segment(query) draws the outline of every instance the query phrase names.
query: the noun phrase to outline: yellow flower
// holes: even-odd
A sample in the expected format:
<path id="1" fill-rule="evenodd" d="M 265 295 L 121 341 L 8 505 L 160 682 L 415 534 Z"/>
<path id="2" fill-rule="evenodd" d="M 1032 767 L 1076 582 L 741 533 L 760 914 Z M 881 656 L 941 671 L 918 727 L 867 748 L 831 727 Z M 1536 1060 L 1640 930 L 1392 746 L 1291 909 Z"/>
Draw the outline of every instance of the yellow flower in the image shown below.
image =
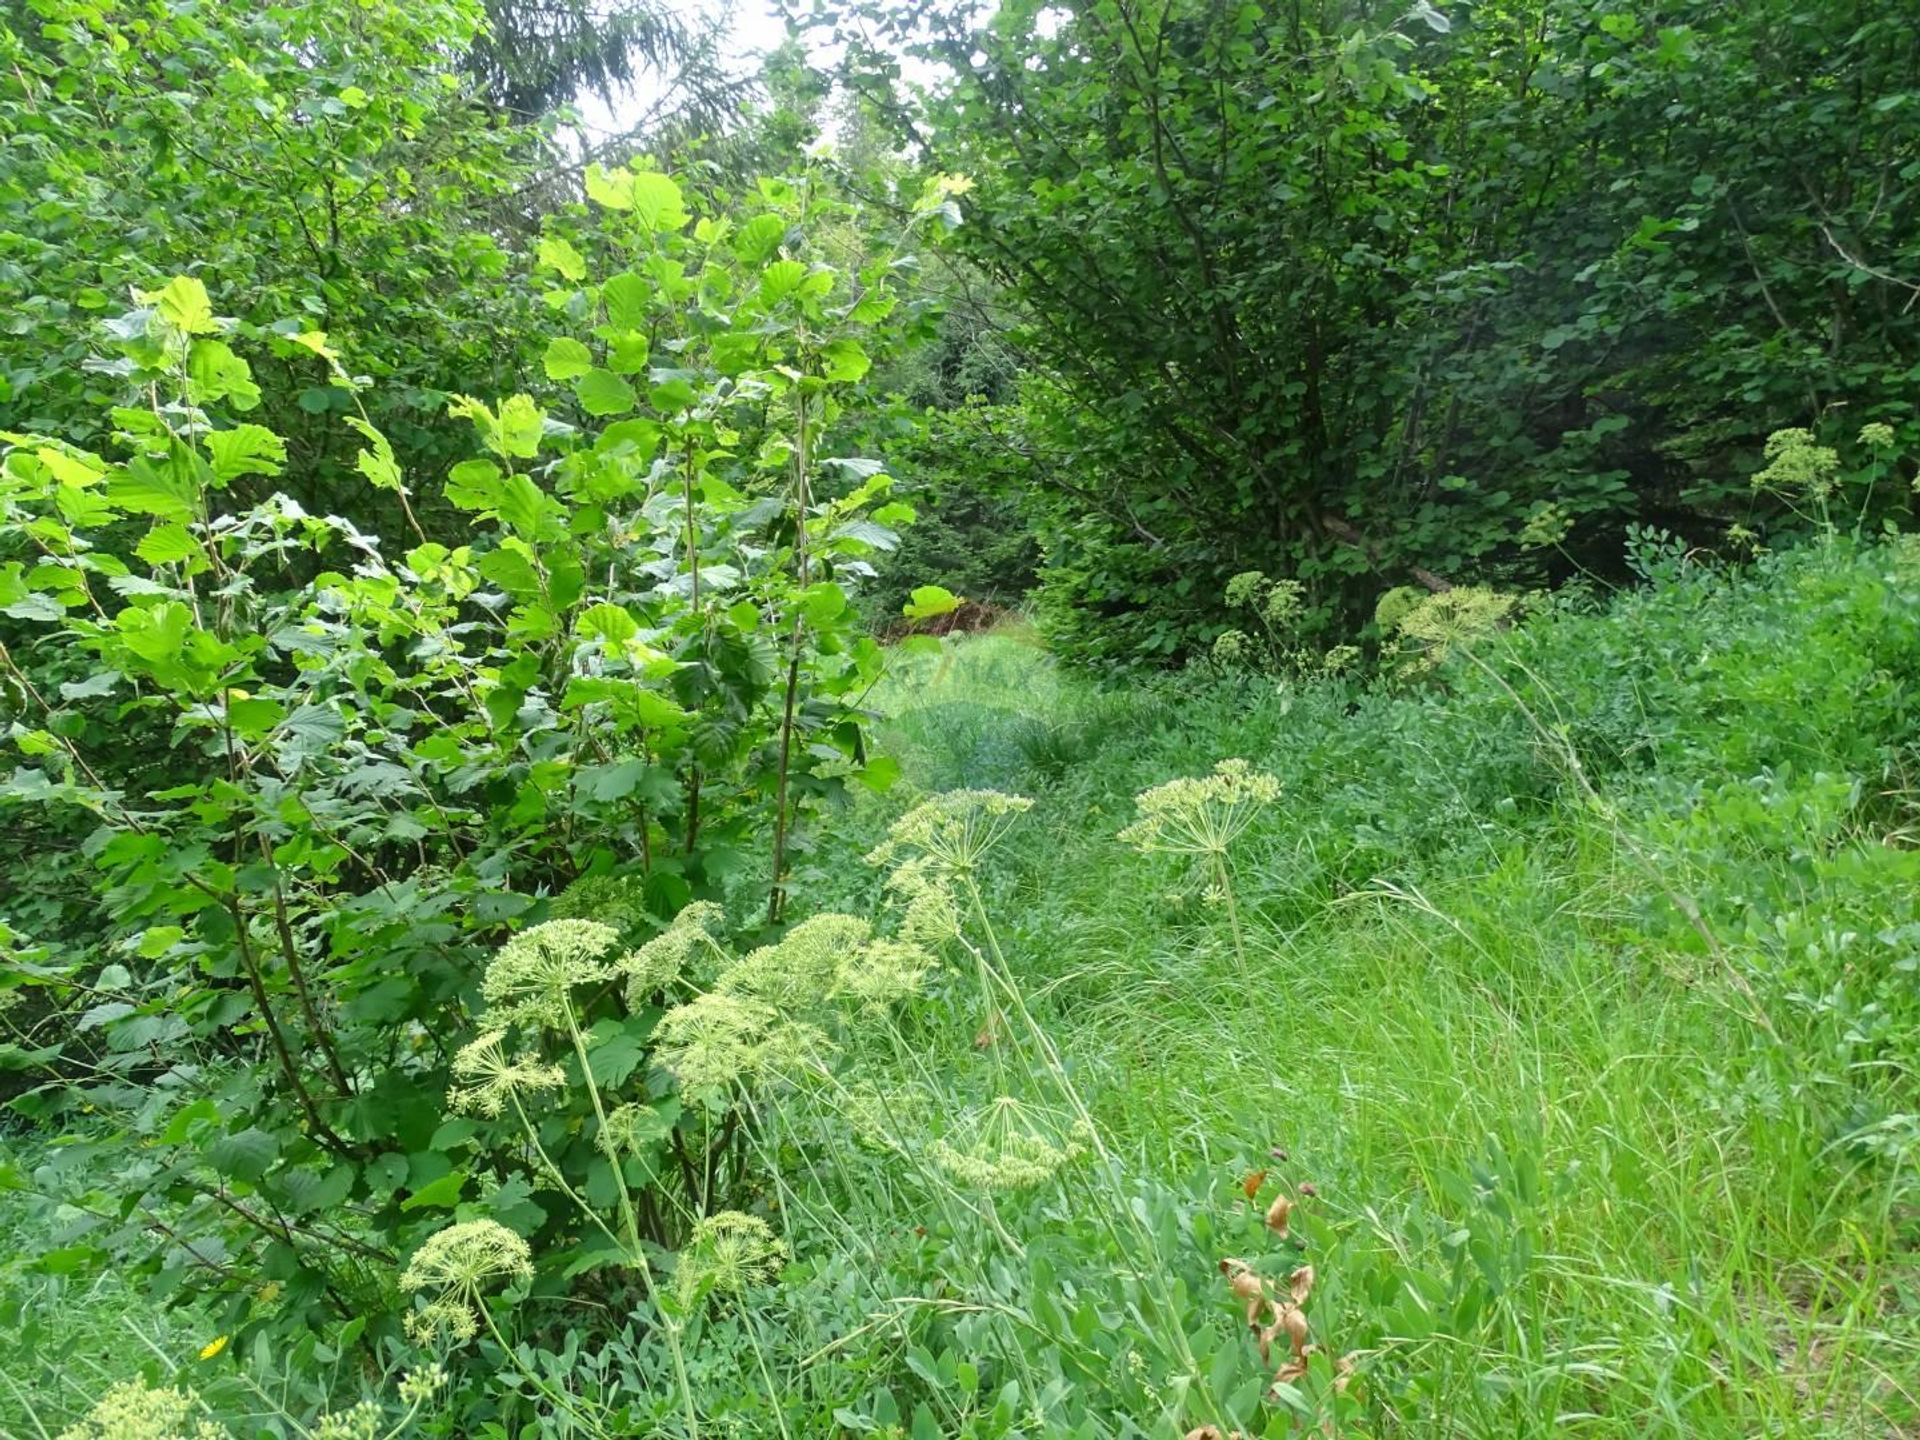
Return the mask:
<path id="1" fill-rule="evenodd" d="M 199 1358 L 203 1360 L 209 1360 L 221 1354 L 229 1343 L 229 1337 L 225 1335 L 219 1335 L 202 1347 L 199 1353 Z"/>

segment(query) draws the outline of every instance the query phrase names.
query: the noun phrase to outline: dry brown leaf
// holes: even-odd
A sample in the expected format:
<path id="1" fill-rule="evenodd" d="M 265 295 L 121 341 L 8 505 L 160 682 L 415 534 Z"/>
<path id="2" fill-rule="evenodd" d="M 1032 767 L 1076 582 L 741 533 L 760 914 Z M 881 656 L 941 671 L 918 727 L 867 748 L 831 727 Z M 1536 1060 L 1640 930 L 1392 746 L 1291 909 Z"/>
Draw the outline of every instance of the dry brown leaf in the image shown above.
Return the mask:
<path id="1" fill-rule="evenodd" d="M 1288 1235 L 1291 1210 L 1293 1206 L 1293 1200 L 1283 1192 L 1274 1198 L 1265 1215 L 1265 1225 L 1282 1239 Z"/>
<path id="2" fill-rule="evenodd" d="M 1309 1298 L 1315 1279 L 1315 1270 L 1310 1264 L 1294 1270 L 1289 1278 L 1289 1293 L 1294 1305 L 1303 1307 Z"/>
<path id="3" fill-rule="evenodd" d="M 1241 1187 L 1247 1199 L 1254 1200 L 1258 1192 L 1264 1183 L 1269 1172 L 1265 1169 L 1261 1169 L 1250 1173 L 1243 1179 Z"/>

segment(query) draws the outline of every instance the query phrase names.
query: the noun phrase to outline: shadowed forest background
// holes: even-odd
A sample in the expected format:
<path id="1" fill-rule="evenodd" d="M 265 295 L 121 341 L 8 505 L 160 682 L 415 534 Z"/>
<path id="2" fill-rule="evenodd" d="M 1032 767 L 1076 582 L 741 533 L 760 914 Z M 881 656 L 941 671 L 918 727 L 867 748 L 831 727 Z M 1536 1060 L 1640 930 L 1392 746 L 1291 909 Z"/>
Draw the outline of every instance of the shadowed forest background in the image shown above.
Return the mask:
<path id="1" fill-rule="evenodd" d="M 184 0 L 0 0 L 0 1218 L 0 1435 L 67 1440 L 671 1437 L 1904 1436 L 1920 1424 L 1920 1102 L 1916 457 L 1920 452 L 1920 33 L 1897 8 L 1776 1 L 797 3 L 766 17 L 576 0 L 220 5 Z"/>

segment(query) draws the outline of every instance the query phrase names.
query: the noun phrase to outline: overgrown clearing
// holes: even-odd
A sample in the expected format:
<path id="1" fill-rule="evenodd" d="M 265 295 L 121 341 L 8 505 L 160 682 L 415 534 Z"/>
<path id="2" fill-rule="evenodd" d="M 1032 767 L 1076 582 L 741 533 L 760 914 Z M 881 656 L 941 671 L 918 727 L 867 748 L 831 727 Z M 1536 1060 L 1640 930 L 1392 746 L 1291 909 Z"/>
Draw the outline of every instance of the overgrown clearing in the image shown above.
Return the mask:
<path id="1" fill-rule="evenodd" d="M 0 1440 L 1211 1440 L 1920 1437 L 1920 410 L 1920 31 L 1901 7 L 1767 0 L 746 0 L 727 6 L 644 0 L 7 0 L 0 4 L 0 1293 Z"/>
<path id="2" fill-rule="evenodd" d="M 1215 1263 L 1257 1250 L 1272 1273 L 1312 1263 L 1311 1334 L 1328 1356 L 1353 1356 L 1353 1383 L 1312 1366 L 1263 1430 L 1292 1434 L 1289 1409 L 1321 1414 L 1337 1433 L 1884 1436 L 1916 1424 L 1915 1198 L 1916 868 L 1906 837 L 1920 559 L 1905 542 L 1856 550 L 1837 543 L 1731 575 L 1686 565 L 1599 610 L 1572 601 L 1480 645 L 1413 689 L 1190 679 L 1108 689 L 1062 674 L 1028 634 L 960 639 L 887 681 L 881 699 L 911 794 L 986 786 L 1035 799 L 981 869 L 1009 972 L 1108 1139 L 1112 1165 L 1081 1155 L 1046 1185 L 967 1200 L 862 1127 L 892 1134 L 853 1100 L 936 1135 L 1006 1087 L 1052 1083 L 1048 1065 L 1009 1081 L 1010 1031 L 988 1038 L 966 966 L 950 964 L 882 1039 L 850 1037 L 844 1080 L 782 1102 L 790 1161 L 775 1202 L 793 1258 L 781 1287 L 696 1338 L 736 1357 L 696 1371 L 701 1414 L 750 1434 L 913 1425 L 924 1433 L 1104 1433 L 1165 1403 L 1170 1344 L 1132 1266 L 1160 1266 L 1198 1366 L 1193 1397 L 1245 1423 L 1264 1381 Z M 1178 864 L 1118 846 L 1137 791 L 1236 755 L 1283 781 L 1231 853 L 1251 981 L 1243 981 L 1225 923 Z M 62 1234 L 42 1216 L 9 1284 L 39 1332 L 87 1336 L 79 1356 L 39 1341 L 8 1360 L 17 1429 L 27 1403 L 72 1408 L 93 1363 L 124 1369 L 130 1324 L 180 1353 L 198 1331 L 142 1314 L 102 1284 L 30 1275 Z M 880 901 L 857 860 L 906 803 L 892 796 L 841 812 L 806 865 L 821 909 L 863 912 Z M 1259 1221 L 1276 1193 L 1295 1199 L 1286 1243 Z M 870 1138 L 817 1150 L 805 1140 L 838 1123 Z"/>

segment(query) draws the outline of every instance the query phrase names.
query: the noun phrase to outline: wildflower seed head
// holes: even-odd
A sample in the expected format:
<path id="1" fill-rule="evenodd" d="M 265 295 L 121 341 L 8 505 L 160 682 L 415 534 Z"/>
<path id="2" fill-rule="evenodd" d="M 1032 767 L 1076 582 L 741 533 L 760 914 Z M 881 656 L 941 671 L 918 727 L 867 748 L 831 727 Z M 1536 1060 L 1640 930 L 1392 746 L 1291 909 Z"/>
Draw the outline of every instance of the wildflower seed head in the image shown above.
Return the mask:
<path id="1" fill-rule="evenodd" d="M 896 1086 L 883 1091 L 869 1081 L 861 1081 L 845 1089 L 838 1100 L 840 1113 L 857 1140 L 870 1149 L 884 1153 L 904 1154 L 911 1139 L 925 1133 L 934 1115 L 934 1101 L 925 1088 L 918 1086 Z"/>
<path id="2" fill-rule="evenodd" d="M 686 1304 L 713 1294 L 741 1295 L 776 1278 L 785 1261 L 788 1251 L 763 1219 L 736 1211 L 722 1211 L 698 1221 L 677 1260 L 674 1284 Z"/>
<path id="3" fill-rule="evenodd" d="M 835 974 L 833 995 L 870 1009 L 883 1009 L 898 1001 L 920 993 L 926 976 L 938 963 L 927 950 L 910 942 L 880 939 L 871 941 L 840 962 Z"/>
<path id="4" fill-rule="evenodd" d="M 747 995 L 785 1012 L 812 1007 L 827 999 L 842 963 L 866 942 L 872 930 L 868 921 L 848 915 L 822 914 L 799 923 L 776 945 L 758 948 L 721 974 L 715 987 L 721 992 Z"/>
<path id="5" fill-rule="evenodd" d="M 1227 630 L 1215 639 L 1211 651 L 1212 657 L 1216 662 L 1225 666 L 1236 666 L 1245 662 L 1252 649 L 1251 638 L 1241 630 Z"/>
<path id="6" fill-rule="evenodd" d="M 1050 1181 L 1061 1168 L 1083 1154 L 1093 1139 L 1082 1124 L 1027 1105 L 1010 1096 L 1001 1096 L 983 1108 L 962 1117 L 949 1133 L 935 1141 L 929 1149 L 935 1163 L 958 1181 L 973 1188 L 992 1191 L 1030 1189 Z"/>
<path id="7" fill-rule="evenodd" d="M 312 1431 L 312 1440 L 376 1440 L 384 1429 L 382 1411 L 371 1400 L 363 1400 L 344 1411 L 326 1413 L 319 1418 Z"/>
<path id="8" fill-rule="evenodd" d="M 1321 659 L 1321 668 L 1324 674 L 1336 676 L 1348 673 L 1358 665 L 1363 654 L 1357 646 L 1343 644 L 1333 647 L 1325 652 Z"/>
<path id="9" fill-rule="evenodd" d="M 696 954 L 718 950 L 718 937 L 724 928 L 725 915 L 720 906 L 709 902 L 695 902 L 683 908 L 666 930 L 616 962 L 616 969 L 627 978 L 627 1005 L 636 1009 L 647 1004 L 681 978 L 691 967 Z"/>
<path id="10" fill-rule="evenodd" d="M 1417 649 L 1411 669 L 1433 669 L 1457 651 L 1468 649 L 1505 626 L 1517 604 L 1514 597 L 1498 593 L 1486 587 L 1462 586 L 1428 596 L 1398 619 L 1397 634 Z"/>
<path id="11" fill-rule="evenodd" d="M 1268 582 L 1264 573 L 1256 570 L 1238 573 L 1229 579 L 1224 590 L 1224 601 L 1231 608 L 1243 608 L 1256 604 Z"/>
<path id="12" fill-rule="evenodd" d="M 654 1033 L 657 1061 L 675 1076 L 685 1092 L 708 1096 L 727 1091 L 737 1082 L 752 1075 L 759 1051 L 778 1019 L 773 1009 L 763 1003 L 737 994 L 709 992 L 671 1010 L 662 1017 Z"/>
<path id="13" fill-rule="evenodd" d="M 647 924 L 648 912 L 644 896 L 644 882 L 638 875 L 604 874 L 581 877 L 551 900 L 548 913 L 551 919 L 593 920 L 609 925 L 623 935 L 631 934 Z"/>
<path id="14" fill-rule="evenodd" d="M 401 1380 L 397 1388 L 397 1394 L 402 1403 L 410 1407 L 417 1407 L 428 1403 L 448 1382 L 448 1374 L 443 1366 L 436 1362 L 423 1368 L 408 1372 Z"/>
<path id="15" fill-rule="evenodd" d="M 199 1401 L 192 1392 L 178 1389 L 149 1387 L 143 1380 L 136 1379 L 114 1385 L 106 1391 L 82 1420 L 61 1432 L 57 1440 L 226 1440 L 226 1432 L 204 1420 L 190 1420 Z"/>
<path id="16" fill-rule="evenodd" d="M 498 1118 L 514 1097 L 565 1087 L 565 1073 L 558 1065 L 544 1064 L 530 1057 L 508 1058 L 504 1051 L 505 1031 L 490 1031 L 461 1049 L 456 1055 L 451 1068 L 457 1083 L 449 1090 L 448 1106 L 458 1113 Z"/>
<path id="17" fill-rule="evenodd" d="M 514 935 L 496 954 L 482 978 L 482 994 L 497 1021 L 558 1029 L 566 1025 L 570 992 L 575 987 L 607 979 L 611 970 L 602 958 L 618 943 L 619 933 L 610 926 L 590 920 L 566 919 L 545 922 Z"/>
<path id="18" fill-rule="evenodd" d="M 471 1303 L 439 1297 L 406 1314 L 404 1325 L 408 1337 L 416 1344 L 424 1348 L 436 1348 L 443 1344 L 454 1347 L 470 1342 L 477 1335 L 479 1327 L 478 1317 Z"/>
<path id="19" fill-rule="evenodd" d="M 1211 775 L 1176 779 L 1150 789 L 1136 796 L 1137 820 L 1119 833 L 1118 839 L 1142 853 L 1163 853 L 1218 857 L 1224 855 L 1234 840 L 1252 823 L 1259 811 L 1277 799 L 1281 788 L 1276 777 L 1254 770 L 1242 759 L 1221 760 Z"/>
<path id="20" fill-rule="evenodd" d="M 416 1251 L 400 1277 L 401 1288 L 412 1292 L 437 1291 L 468 1299 L 496 1281 L 509 1281 L 532 1276 L 532 1255 L 525 1239 L 494 1220 L 459 1222 L 430 1236 Z"/>
<path id="21" fill-rule="evenodd" d="M 1304 586 L 1296 580 L 1284 578 L 1274 582 L 1260 603 L 1260 615 L 1265 624 L 1275 631 L 1284 631 L 1292 628 L 1304 614 L 1306 593 Z"/>
<path id="22" fill-rule="evenodd" d="M 955 790 L 931 797 L 902 816 L 890 829 L 886 840 L 866 857 L 869 864 L 888 865 L 918 857 L 928 857 L 939 868 L 953 874 L 968 873 L 1002 839 L 1019 815 L 1031 808 L 1032 800 L 988 790 Z"/>
<path id="23" fill-rule="evenodd" d="M 1801 428 L 1790 428 L 1772 432 L 1764 446 L 1764 455 L 1769 463 L 1753 477 L 1752 487 L 1788 494 L 1802 494 L 1822 501 L 1833 493 L 1840 458 L 1833 448 L 1816 444 L 1812 432 Z"/>
<path id="24" fill-rule="evenodd" d="M 1573 529 L 1574 520 L 1561 505 L 1550 501 L 1536 504 L 1519 534 L 1519 542 L 1523 548 L 1533 549 L 1546 548 L 1560 544 Z"/>
<path id="25" fill-rule="evenodd" d="M 904 906 L 898 928 L 899 938 L 934 949 L 960 934 L 960 913 L 950 874 L 931 857 L 922 855 L 908 859 L 898 864 L 887 878 L 886 887 L 896 901 Z"/>

